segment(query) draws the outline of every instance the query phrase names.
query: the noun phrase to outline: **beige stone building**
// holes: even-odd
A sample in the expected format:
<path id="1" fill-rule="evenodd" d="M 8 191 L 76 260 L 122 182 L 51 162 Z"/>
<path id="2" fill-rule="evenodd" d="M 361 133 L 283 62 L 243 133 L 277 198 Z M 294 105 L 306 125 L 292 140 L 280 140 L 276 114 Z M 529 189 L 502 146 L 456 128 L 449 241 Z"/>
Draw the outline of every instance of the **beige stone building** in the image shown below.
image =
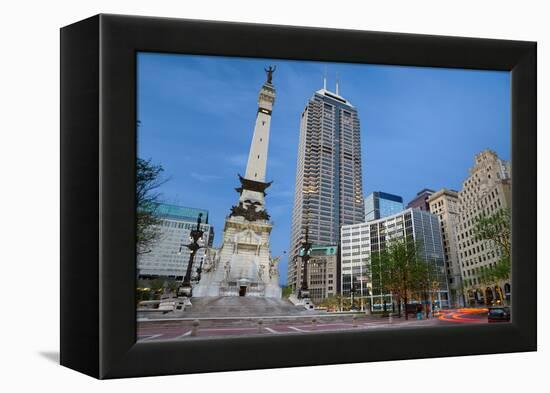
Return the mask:
<path id="1" fill-rule="evenodd" d="M 458 248 L 456 232 L 458 225 L 459 217 L 459 201 L 458 192 L 444 188 L 430 195 L 427 201 L 431 213 L 436 214 L 440 222 L 445 261 L 445 266 L 450 294 L 450 298 L 451 305 L 456 307 L 465 305 L 461 270 L 458 255 Z"/>
<path id="2" fill-rule="evenodd" d="M 458 192 L 459 206 L 458 225 L 456 230 L 458 246 L 458 255 L 466 297 L 466 302 L 471 305 L 491 304 L 498 300 L 506 302 L 510 300 L 511 289 L 509 280 L 493 286 L 481 282 L 479 274 L 481 267 L 494 267 L 500 258 L 500 251 L 491 241 L 475 241 L 474 236 L 474 229 L 476 221 L 480 216 L 493 214 L 500 209 L 511 208 L 511 179 L 509 162 L 499 159 L 496 153 L 490 150 L 484 150 L 475 156 L 475 165 L 470 169 L 468 178 L 463 182 L 463 188 Z"/>
<path id="3" fill-rule="evenodd" d="M 313 246 L 310 252 L 311 259 L 308 262 L 308 288 L 311 300 L 316 304 L 318 304 L 327 297 L 336 295 L 337 291 L 337 260 L 338 250 L 337 246 Z"/>

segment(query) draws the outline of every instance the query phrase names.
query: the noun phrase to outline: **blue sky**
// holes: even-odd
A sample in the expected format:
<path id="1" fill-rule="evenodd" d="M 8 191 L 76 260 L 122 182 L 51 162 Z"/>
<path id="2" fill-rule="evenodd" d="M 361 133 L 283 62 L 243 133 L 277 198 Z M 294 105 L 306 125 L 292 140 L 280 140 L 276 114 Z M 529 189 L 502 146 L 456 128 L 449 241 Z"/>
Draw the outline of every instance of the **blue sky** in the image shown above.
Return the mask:
<path id="1" fill-rule="evenodd" d="M 460 188 L 476 153 L 486 148 L 494 149 L 501 158 L 510 159 L 510 76 L 508 72 L 357 64 L 144 53 L 138 53 L 138 156 L 162 165 L 169 180 L 160 189 L 165 202 L 208 209 L 215 232 L 215 245 L 220 245 L 225 217 L 239 198 L 234 190 L 239 184 L 237 173 L 244 174 L 256 115 L 258 91 L 265 80 L 264 66 L 276 65 L 273 82 L 278 93 L 273 113 L 266 179 L 273 180 L 266 199 L 266 206 L 274 224 L 271 240 L 273 256 L 281 255 L 281 283 L 286 281 L 286 251 L 289 245 L 300 115 L 311 96 L 322 87 L 325 71 L 328 78 L 328 89 L 333 91 L 336 78 L 340 80 L 340 93 L 357 108 L 361 123 L 363 182 L 365 196 L 372 191 L 382 191 L 402 195 L 406 204 L 422 188 Z"/>

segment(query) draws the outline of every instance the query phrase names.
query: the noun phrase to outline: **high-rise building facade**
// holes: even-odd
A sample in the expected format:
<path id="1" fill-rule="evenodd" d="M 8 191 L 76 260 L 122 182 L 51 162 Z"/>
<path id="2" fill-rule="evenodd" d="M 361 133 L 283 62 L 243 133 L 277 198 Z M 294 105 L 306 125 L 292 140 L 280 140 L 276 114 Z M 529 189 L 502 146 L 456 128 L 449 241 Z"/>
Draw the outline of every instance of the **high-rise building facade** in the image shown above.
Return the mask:
<path id="1" fill-rule="evenodd" d="M 408 209 L 391 216 L 359 224 L 343 226 L 341 234 L 341 276 L 342 296 L 351 297 L 352 288 L 356 300 L 360 301 L 362 308 L 369 304 L 373 310 L 379 310 L 383 308 L 384 303 L 391 304 L 395 301 L 391 293 L 387 293 L 381 289 L 382 285 L 378 279 L 372 276 L 370 264 L 372 255 L 384 249 L 387 241 L 391 239 L 398 239 L 409 238 L 420 244 L 421 258 L 432 264 L 436 275 L 433 279 L 438 282 L 439 287 L 434 293 L 437 304 L 441 307 L 449 307 L 449 293 L 444 262 L 444 255 L 440 224 L 437 216 L 428 212 L 418 209 Z"/>
<path id="2" fill-rule="evenodd" d="M 465 305 L 463 285 L 462 284 L 462 275 L 458 258 L 458 252 L 457 235 L 456 231 L 458 226 L 459 204 L 458 192 L 453 190 L 441 189 L 430 196 L 428 200 L 430 208 L 430 212 L 438 216 L 440 222 L 445 260 L 445 267 L 447 271 L 447 275 L 452 305 L 461 307 Z"/>
<path id="3" fill-rule="evenodd" d="M 309 229 L 309 242 L 318 245 L 327 245 L 340 244 L 340 226 L 364 221 L 364 205 L 362 179 L 360 126 L 357 110 L 350 102 L 338 94 L 329 91 L 324 88 L 315 93 L 306 106 L 301 116 L 294 201 L 288 267 L 288 285 L 296 290 L 299 286 L 301 263 L 298 255 L 304 238 L 306 225 Z"/>
<path id="4" fill-rule="evenodd" d="M 428 189 L 427 188 L 420 191 L 419 191 L 413 200 L 410 201 L 406 207 L 407 208 L 417 208 L 424 211 L 430 211 L 428 200 L 428 199 L 434 192 L 434 190 Z"/>
<path id="5" fill-rule="evenodd" d="M 190 242 L 189 237 L 191 231 L 197 227 L 197 220 L 200 213 L 202 222 L 200 228 L 204 232 L 201 242 L 202 248 L 198 250 L 194 262 L 194 266 L 200 266 L 204 260 L 206 248 L 213 246 L 214 231 L 212 226 L 208 224 L 208 210 L 206 210 L 161 203 L 156 208 L 155 213 L 160 219 L 158 226 L 159 235 L 149 251 L 138 256 L 137 261 L 138 277 L 143 278 L 151 278 L 162 277 L 175 278 L 181 280 L 185 275 L 191 251 L 186 247 Z"/>
<path id="6" fill-rule="evenodd" d="M 308 264 L 308 287 L 310 299 L 315 303 L 319 303 L 326 298 L 337 294 L 338 274 L 337 268 L 338 252 L 338 245 L 318 246 L 313 245 L 309 253 L 310 257 Z M 300 251 L 300 258 L 303 254 L 303 251 Z"/>
<path id="7" fill-rule="evenodd" d="M 463 281 L 466 292 L 466 299 L 469 304 L 490 304 L 497 300 L 509 301 L 511 292 L 510 279 L 494 286 L 483 283 L 479 274 L 482 267 L 494 267 L 501 258 L 501 250 L 491 242 L 475 239 L 474 230 L 477 220 L 482 216 L 489 216 L 502 209 L 511 209 L 511 184 L 510 163 L 498 158 L 497 154 L 490 150 L 484 150 L 475 156 L 475 165 L 470 169 L 468 178 L 463 182 L 463 188 L 458 192 L 459 204 L 459 211 L 457 232 L 458 254 Z"/>
<path id="8" fill-rule="evenodd" d="M 368 195 L 365 199 L 365 217 L 366 221 L 370 221 L 386 217 L 397 213 L 404 210 L 403 200 L 401 196 L 391 194 L 379 191 L 380 192 L 374 192 Z"/>

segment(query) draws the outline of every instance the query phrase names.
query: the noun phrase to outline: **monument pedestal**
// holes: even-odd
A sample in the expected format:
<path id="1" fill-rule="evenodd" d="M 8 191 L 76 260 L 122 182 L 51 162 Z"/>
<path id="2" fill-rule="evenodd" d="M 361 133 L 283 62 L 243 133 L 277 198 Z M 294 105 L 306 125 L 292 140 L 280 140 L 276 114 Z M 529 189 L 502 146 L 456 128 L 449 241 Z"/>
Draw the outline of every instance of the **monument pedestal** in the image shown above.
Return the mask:
<path id="1" fill-rule="evenodd" d="M 289 297 L 289 301 L 295 305 L 295 306 L 299 306 L 303 307 L 308 310 L 312 310 L 315 307 L 313 303 L 310 298 L 300 298 L 295 294 L 291 294 Z"/>
<path id="2" fill-rule="evenodd" d="M 210 249 L 203 266 L 201 280 L 193 290 L 193 295 L 198 297 L 213 296 L 253 296 L 281 298 L 282 291 L 278 283 L 278 258 L 272 258 L 269 249 L 269 237 L 272 227 L 268 220 L 248 221 L 243 216 L 229 216 L 226 221 L 222 246 L 218 250 Z"/>

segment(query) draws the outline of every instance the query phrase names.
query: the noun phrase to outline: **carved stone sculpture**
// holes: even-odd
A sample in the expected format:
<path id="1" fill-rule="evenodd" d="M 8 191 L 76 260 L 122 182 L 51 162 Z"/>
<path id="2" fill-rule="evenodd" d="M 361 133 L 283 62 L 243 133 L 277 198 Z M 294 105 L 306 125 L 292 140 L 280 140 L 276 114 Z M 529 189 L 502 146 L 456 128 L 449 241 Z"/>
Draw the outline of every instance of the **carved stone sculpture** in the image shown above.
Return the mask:
<path id="1" fill-rule="evenodd" d="M 262 206 L 258 202 L 254 201 L 247 200 L 243 202 L 239 202 L 238 206 L 232 206 L 230 216 L 240 216 L 244 217 L 248 221 L 267 220 L 271 219 L 269 215 L 265 210 L 257 210 L 257 206 L 258 207 Z"/>
<path id="2" fill-rule="evenodd" d="M 270 278 L 276 277 L 280 276 L 279 275 L 278 265 L 280 258 L 278 255 L 277 257 L 271 258 L 270 262 L 269 273 Z"/>

